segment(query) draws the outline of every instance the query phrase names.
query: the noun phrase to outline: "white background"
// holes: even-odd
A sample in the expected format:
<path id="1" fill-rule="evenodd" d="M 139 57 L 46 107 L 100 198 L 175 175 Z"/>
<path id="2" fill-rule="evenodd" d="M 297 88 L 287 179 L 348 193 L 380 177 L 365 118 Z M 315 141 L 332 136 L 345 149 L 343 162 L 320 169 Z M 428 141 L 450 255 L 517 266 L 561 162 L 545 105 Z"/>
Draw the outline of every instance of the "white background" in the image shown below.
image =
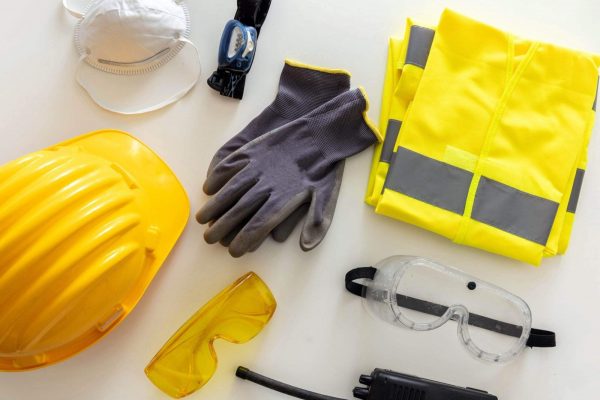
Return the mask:
<path id="1" fill-rule="evenodd" d="M 274 318 L 260 336 L 244 346 L 217 342 L 220 365 L 211 382 L 189 398 L 217 400 L 236 399 L 276 400 L 286 397 L 233 377 L 236 366 L 243 365 L 289 383 L 348 399 L 359 375 L 378 366 L 460 385 L 485 389 L 504 399 L 556 399 L 597 398 L 600 391 L 599 362 L 600 247 L 598 243 L 600 180 L 600 139 L 597 128 L 590 146 L 590 160 L 568 255 L 545 261 L 540 269 L 455 244 L 431 233 L 375 214 L 363 201 L 372 151 L 366 151 L 348 161 L 334 223 L 324 243 L 311 253 L 300 252 L 296 235 L 283 245 L 268 241 L 257 253 L 235 260 L 221 246 L 204 244 L 203 229 L 192 218 L 178 244 L 134 312 L 111 334 L 84 352 L 60 364 L 28 373 L 0 373 L 0 400 L 75 399 L 167 399 L 146 378 L 142 369 L 172 333 L 211 297 L 246 272 L 254 269 L 269 285 L 280 303 Z M 77 58 L 72 39 L 74 18 L 64 12 L 58 0 L 2 1 L 0 8 L 0 42 L 3 49 L 0 65 L 0 164 L 90 130 L 116 128 L 132 132 L 158 152 L 179 176 L 189 195 L 194 213 L 207 199 L 200 188 L 213 152 L 273 100 L 285 56 L 317 65 L 349 69 L 353 74 L 353 85 L 364 85 L 372 98 L 371 118 L 378 118 L 388 35 L 402 35 L 406 16 L 434 25 L 445 6 L 524 36 L 600 53 L 600 2 L 589 0 L 434 1 L 430 0 L 274 0 L 261 36 L 258 53 L 242 102 L 220 97 L 203 83 L 215 67 L 218 42 L 225 22 L 235 14 L 235 0 L 190 0 L 194 41 L 199 48 L 204 71 L 200 82 L 189 95 L 171 107 L 142 116 L 125 117 L 106 112 L 96 106 L 73 79 Z M 471 358 L 458 343 L 453 325 L 428 333 L 416 333 L 389 326 L 368 316 L 359 299 L 345 292 L 343 278 L 349 268 L 368 265 L 393 254 L 419 254 L 448 263 L 518 294 L 531 305 L 535 326 L 557 331 L 558 348 L 527 350 L 515 362 L 504 366 L 487 365 Z"/>

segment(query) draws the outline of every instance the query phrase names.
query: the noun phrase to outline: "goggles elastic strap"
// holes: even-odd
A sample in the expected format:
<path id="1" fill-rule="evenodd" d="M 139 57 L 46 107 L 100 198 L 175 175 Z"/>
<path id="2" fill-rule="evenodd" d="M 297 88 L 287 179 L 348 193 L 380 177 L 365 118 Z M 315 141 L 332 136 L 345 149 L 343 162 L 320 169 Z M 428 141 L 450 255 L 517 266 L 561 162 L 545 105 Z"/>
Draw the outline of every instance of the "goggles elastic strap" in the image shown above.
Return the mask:
<path id="1" fill-rule="evenodd" d="M 477 327 L 502 334 L 514 337 L 520 337 L 522 333 L 522 328 L 516 325 L 496 320 L 473 313 L 469 313 L 468 324 Z M 416 311 L 440 317 L 448 310 L 447 306 L 442 305 L 411 297 L 399 294 L 396 294 L 396 301 L 399 306 Z M 357 279 L 367 279 L 372 280 L 375 276 L 377 269 L 371 267 L 355 268 L 347 273 L 345 278 L 346 288 L 350 293 L 365 298 L 366 286 L 355 282 Z M 526 346 L 533 347 L 556 347 L 555 333 L 550 331 L 535 329 L 531 329 Z"/>
<path id="2" fill-rule="evenodd" d="M 542 348 L 549 347 L 556 347 L 556 340 L 555 333 L 550 331 L 532 328 L 530 335 L 527 342 L 527 346 L 532 347 L 538 347 Z"/>
<path id="3" fill-rule="evenodd" d="M 377 269 L 370 267 L 363 267 L 361 268 L 357 268 L 350 271 L 346 274 L 345 279 L 346 289 L 351 293 L 357 296 L 365 298 L 365 290 L 366 286 L 354 282 L 359 279 L 367 279 L 372 280 L 375 276 Z"/>

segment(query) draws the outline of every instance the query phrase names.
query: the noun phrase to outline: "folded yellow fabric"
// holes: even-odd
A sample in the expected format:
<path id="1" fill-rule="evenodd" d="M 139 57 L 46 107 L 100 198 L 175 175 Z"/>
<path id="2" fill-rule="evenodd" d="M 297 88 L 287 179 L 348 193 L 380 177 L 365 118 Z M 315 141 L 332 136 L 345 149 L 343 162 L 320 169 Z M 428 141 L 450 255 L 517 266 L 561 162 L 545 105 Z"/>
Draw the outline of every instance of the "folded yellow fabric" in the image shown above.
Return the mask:
<path id="1" fill-rule="evenodd" d="M 375 194 L 377 186 L 370 183 L 366 202 L 376 206 L 376 212 L 428 229 L 457 242 L 538 265 L 543 257 L 562 253 L 566 250 L 585 168 L 587 147 L 594 119 L 598 76 L 599 57 L 549 44 L 525 40 L 447 10 L 443 13 L 409 106 L 399 100 L 410 91 L 390 92 L 387 81 L 383 108 L 388 120 L 397 112 L 403 115 L 402 127 L 393 146 L 381 196 Z M 372 182 L 382 173 L 371 175 Z"/>
<path id="2" fill-rule="evenodd" d="M 405 39 L 390 38 L 386 71 L 382 100 L 382 107 L 380 119 L 380 130 L 385 136 L 384 141 L 378 144 L 375 149 L 367 192 L 365 200 L 368 204 L 376 206 L 382 193 L 385 180 L 403 120 L 409 108 L 419 83 L 424 68 L 434 35 L 434 30 L 423 26 L 416 25 L 408 18 L 406 26 Z"/>

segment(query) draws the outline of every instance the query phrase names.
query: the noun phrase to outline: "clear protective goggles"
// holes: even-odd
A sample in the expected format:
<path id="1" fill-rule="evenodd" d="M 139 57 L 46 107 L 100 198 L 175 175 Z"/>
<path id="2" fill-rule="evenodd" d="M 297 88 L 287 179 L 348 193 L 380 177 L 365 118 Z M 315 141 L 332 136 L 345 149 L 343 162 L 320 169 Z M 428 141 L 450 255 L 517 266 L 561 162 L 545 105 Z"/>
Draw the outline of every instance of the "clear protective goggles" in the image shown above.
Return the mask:
<path id="1" fill-rule="evenodd" d="M 405 327 L 417 331 L 429 331 L 440 327 L 451 320 L 457 322 L 459 339 L 468 351 L 478 359 L 496 363 L 508 362 L 522 352 L 525 347 L 555 347 L 555 333 L 532 328 L 532 318 L 530 308 L 522 299 L 497 286 L 478 279 L 455 269 L 424 258 L 409 256 L 394 256 L 381 261 L 373 267 L 359 268 L 350 271 L 346 276 L 346 287 L 351 293 L 363 297 L 367 309 L 375 316 L 394 325 Z M 364 283 L 356 283 L 360 279 Z"/>

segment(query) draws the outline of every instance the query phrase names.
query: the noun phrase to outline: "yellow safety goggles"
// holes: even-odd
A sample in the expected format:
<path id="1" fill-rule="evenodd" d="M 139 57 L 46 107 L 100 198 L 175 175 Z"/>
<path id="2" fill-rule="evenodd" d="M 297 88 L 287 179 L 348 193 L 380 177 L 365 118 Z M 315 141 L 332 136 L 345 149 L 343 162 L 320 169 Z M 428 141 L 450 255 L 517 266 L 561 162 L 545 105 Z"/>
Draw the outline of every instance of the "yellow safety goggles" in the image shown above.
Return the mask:
<path id="1" fill-rule="evenodd" d="M 216 370 L 218 362 L 213 343 L 216 339 L 223 339 L 236 344 L 246 343 L 258 335 L 270 320 L 276 309 L 276 300 L 267 286 L 255 273 L 250 272 L 239 279 L 220 293 L 205 305 L 176 332 L 149 363 L 145 370 L 147 377 L 162 391 L 175 398 L 181 398 L 198 390 L 210 380 Z"/>

